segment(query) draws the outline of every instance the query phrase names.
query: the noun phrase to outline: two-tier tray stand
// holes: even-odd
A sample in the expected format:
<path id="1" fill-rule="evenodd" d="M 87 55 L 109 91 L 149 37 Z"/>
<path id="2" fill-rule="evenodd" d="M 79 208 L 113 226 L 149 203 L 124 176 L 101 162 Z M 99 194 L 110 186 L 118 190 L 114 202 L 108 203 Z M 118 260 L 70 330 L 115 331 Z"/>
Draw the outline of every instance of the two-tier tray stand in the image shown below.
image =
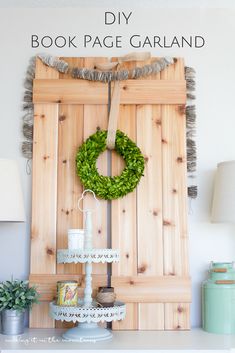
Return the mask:
<path id="1" fill-rule="evenodd" d="M 53 319 L 76 323 L 80 323 L 73 328 L 67 330 L 62 336 L 65 340 L 84 342 L 92 342 L 104 340 L 111 338 L 112 334 L 110 330 L 98 326 L 98 322 L 111 322 L 117 320 L 124 320 L 126 312 L 126 307 L 124 303 L 116 301 L 112 307 L 105 307 L 99 306 L 97 302 L 92 299 L 92 263 L 110 263 L 119 261 L 119 251 L 111 249 L 92 249 L 92 209 L 83 210 L 78 206 L 81 211 L 85 212 L 85 240 L 84 249 L 72 250 L 69 249 L 57 250 L 57 263 L 85 263 L 85 281 L 84 298 L 80 299 L 77 306 L 62 306 L 58 305 L 54 302 L 50 303 L 50 314 Z M 82 200 L 87 191 L 91 192 L 98 203 L 98 201 L 93 192 L 89 190 L 85 190 L 82 195 Z"/>

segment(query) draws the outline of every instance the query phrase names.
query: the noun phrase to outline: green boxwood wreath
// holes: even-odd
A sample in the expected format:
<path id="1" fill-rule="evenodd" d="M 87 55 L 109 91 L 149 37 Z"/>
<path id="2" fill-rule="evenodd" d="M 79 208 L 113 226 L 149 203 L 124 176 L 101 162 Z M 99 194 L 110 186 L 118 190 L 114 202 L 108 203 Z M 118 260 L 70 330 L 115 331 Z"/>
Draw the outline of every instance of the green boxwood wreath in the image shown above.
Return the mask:
<path id="1" fill-rule="evenodd" d="M 96 195 L 103 199 L 110 200 L 122 197 L 135 189 L 144 171 L 144 158 L 136 144 L 123 133 L 118 129 L 116 135 L 115 148 L 116 152 L 122 156 L 126 164 L 126 166 L 123 171 L 119 176 L 110 177 L 99 174 L 96 165 L 97 159 L 100 154 L 105 151 L 106 147 L 107 131 L 103 130 L 99 130 L 88 138 L 79 148 L 76 158 L 77 173 L 81 181 L 85 188 L 93 190 Z"/>

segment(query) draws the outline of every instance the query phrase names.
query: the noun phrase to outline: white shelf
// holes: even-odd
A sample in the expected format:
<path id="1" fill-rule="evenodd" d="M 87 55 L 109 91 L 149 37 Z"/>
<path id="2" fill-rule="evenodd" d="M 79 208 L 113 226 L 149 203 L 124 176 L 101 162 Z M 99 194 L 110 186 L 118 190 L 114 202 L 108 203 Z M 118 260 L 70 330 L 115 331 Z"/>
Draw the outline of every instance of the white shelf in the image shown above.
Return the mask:
<path id="1" fill-rule="evenodd" d="M 78 322 L 82 323 L 86 322 L 88 323 L 109 322 L 119 320 L 124 320 L 126 313 L 126 306 L 124 303 L 116 301 L 112 307 L 102 307 L 96 306 L 98 307 L 76 306 L 78 307 L 73 306 L 69 307 L 70 306 L 60 306 L 55 304 L 54 302 L 50 303 L 50 312 L 53 319 L 58 320 L 70 322 Z"/>
<path id="2" fill-rule="evenodd" d="M 107 263 L 118 262 L 119 260 L 119 250 L 109 249 L 80 249 L 74 250 L 64 249 L 60 249 L 58 250 L 57 251 L 57 263 Z"/>
<path id="3" fill-rule="evenodd" d="M 27 329 L 25 333 L 18 338 L 18 343 L 16 337 L 0 335 L 0 345 L 1 353 L 7 352 L 12 353 L 17 353 L 24 351 L 28 353 L 35 350 L 39 350 L 45 352 L 64 353 L 70 350 L 80 352 L 78 353 L 99 352 L 104 351 L 108 353 L 112 353 L 118 349 L 120 353 L 123 352 L 140 353 L 148 351 L 160 353 L 178 352 L 185 353 L 223 353 L 228 352 L 235 353 L 235 335 L 219 335 L 206 333 L 200 329 L 195 329 L 191 331 L 113 331 L 113 339 L 95 343 L 64 342 L 61 336 L 64 330 L 60 329 Z"/>

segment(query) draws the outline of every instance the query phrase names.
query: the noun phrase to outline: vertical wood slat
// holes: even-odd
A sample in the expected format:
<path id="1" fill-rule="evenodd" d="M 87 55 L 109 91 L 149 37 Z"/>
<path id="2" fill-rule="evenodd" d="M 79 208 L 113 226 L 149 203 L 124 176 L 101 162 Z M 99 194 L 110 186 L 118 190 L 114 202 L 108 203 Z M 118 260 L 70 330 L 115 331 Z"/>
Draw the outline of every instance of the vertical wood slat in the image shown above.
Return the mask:
<path id="1" fill-rule="evenodd" d="M 108 109 L 107 105 L 87 105 L 87 103 L 84 107 L 84 140 L 88 139 L 87 138 L 98 130 L 106 130 L 108 123 Z M 100 200 L 100 209 L 93 213 L 92 217 L 93 219 L 93 248 L 107 248 L 107 208 L 108 202 L 105 200 Z M 107 176 L 108 164 L 107 151 L 106 151 L 100 155 L 97 161 L 97 167 L 100 173 Z M 84 58 L 84 66 L 93 70 L 97 62 L 102 63 L 107 62 L 108 58 L 97 58 L 94 57 L 90 58 Z M 93 274 L 107 274 L 107 264 L 93 264 Z M 89 207 L 94 207 L 94 202 L 91 196 L 90 200 L 88 194 L 84 202 L 84 208 Z M 108 105 L 108 86 L 106 83 L 107 89 L 107 103 Z"/>
<path id="2" fill-rule="evenodd" d="M 137 144 L 141 150 L 145 157 L 145 168 L 144 175 L 141 179 L 137 189 L 137 225 L 138 247 L 138 276 L 163 275 L 163 249 L 162 226 L 162 150 L 161 146 L 162 142 L 161 123 L 161 105 L 139 105 L 137 108 Z M 138 329 L 149 330 L 157 330 L 164 329 L 164 304 L 160 303 L 139 303 L 138 307 L 139 313 Z M 148 80 L 160 80 L 160 72 L 159 74 L 147 77 Z"/>
<path id="3" fill-rule="evenodd" d="M 88 139 L 87 138 L 98 130 L 106 130 L 108 122 L 108 105 L 93 105 L 85 104 L 84 107 L 84 140 Z M 99 209 L 94 212 L 92 216 L 93 222 L 93 248 L 107 248 L 108 240 L 107 228 L 108 204 L 106 200 L 100 200 L 100 205 Z M 106 151 L 100 155 L 97 161 L 97 167 L 100 173 L 107 176 L 108 168 L 108 152 Z M 108 58 L 84 58 L 84 66 L 93 70 L 97 62 L 102 63 L 107 62 Z M 107 274 L 107 264 L 93 264 L 92 269 L 93 274 Z M 88 194 L 84 200 L 83 205 L 84 208 L 94 208 L 94 202 L 93 198 Z M 99 326 L 105 327 L 108 325 L 105 323 L 99 323 Z M 107 87 L 107 104 L 108 102 L 108 84 Z M 106 286 L 108 283 L 108 279 L 106 279 Z"/>
<path id="4" fill-rule="evenodd" d="M 120 249 L 120 262 L 112 264 L 112 276 L 131 276 L 137 274 L 137 250 L 136 227 L 136 189 L 133 192 L 128 194 L 123 197 L 112 201 L 112 247 L 115 249 Z M 136 107 L 129 105 L 122 105 L 120 108 L 120 112 L 118 122 L 118 128 L 129 136 L 129 138 L 135 141 L 136 139 Z M 114 151 L 112 153 L 112 176 L 119 175 L 124 167 L 124 162 L 120 156 Z"/>
<path id="5" fill-rule="evenodd" d="M 187 164 L 186 131 L 186 116 L 185 111 L 182 106 L 178 106 L 178 113 L 180 117 L 177 119 L 178 129 L 179 134 L 178 138 L 181 142 L 179 146 L 179 156 L 181 156 L 183 160 L 183 164 L 179 163 L 178 162 L 176 170 L 176 178 L 178 181 L 178 193 L 179 197 L 178 212 L 180 211 L 179 220 L 181 247 L 182 275 L 185 276 L 189 276 L 189 253 L 188 244 L 189 240 L 188 233 L 188 221 L 187 217 L 188 213 L 187 203 L 188 199 L 187 190 Z M 183 59 L 179 59 L 175 69 L 175 77 L 176 79 L 185 77 L 184 70 L 185 67 Z"/>
<path id="6" fill-rule="evenodd" d="M 32 214 L 31 237 L 31 250 L 30 273 L 33 274 L 56 273 L 56 218 L 57 196 L 57 159 L 58 137 L 58 105 L 42 105 L 38 104 L 34 106 L 34 130 L 33 153 L 32 190 Z M 54 327 L 54 321 L 48 317 L 48 303 L 40 303 L 40 306 L 34 306 L 30 315 L 30 327 Z M 54 70 L 46 67 L 37 59 L 36 66 L 36 78 L 43 78 L 47 77 L 57 79 L 59 74 Z"/>
<path id="7" fill-rule="evenodd" d="M 82 192 L 82 187 L 76 172 L 75 159 L 78 147 L 80 146 L 83 140 L 83 106 L 71 105 L 70 106 L 62 105 L 59 110 L 59 136 L 58 159 L 58 191 L 57 214 L 57 249 L 64 249 L 68 247 L 68 229 L 73 228 L 83 228 L 83 215 L 78 209 L 77 202 Z M 82 273 L 82 264 L 57 264 L 57 273 L 80 274 Z"/>
<path id="8" fill-rule="evenodd" d="M 165 306 L 165 315 L 164 319 L 165 323 L 165 330 L 189 330 L 190 328 L 190 314 L 189 316 L 190 310 L 190 304 L 186 303 L 166 303 Z"/>
<path id="9" fill-rule="evenodd" d="M 84 137 L 85 139 L 97 131 L 97 128 L 102 130 L 107 128 L 107 106 L 84 105 Z M 93 248 L 107 248 L 107 201 L 103 200 L 99 200 L 100 207 L 92 214 L 93 226 Z M 97 167 L 100 173 L 107 175 L 107 150 L 98 158 Z M 93 274 L 107 274 L 107 264 L 92 264 Z M 88 194 L 84 200 L 83 205 L 84 208 L 89 207 L 95 208 L 93 197 Z"/>
<path id="10" fill-rule="evenodd" d="M 188 265 L 187 234 L 187 208 L 186 203 L 187 197 L 186 192 L 187 188 L 186 175 L 186 126 L 185 115 L 179 105 L 164 105 L 162 108 L 162 131 L 163 171 L 163 225 L 164 247 L 164 275 L 189 275 Z M 169 303 L 165 305 L 165 329 L 185 329 L 189 327 L 188 323 L 190 314 L 189 305 L 187 305 L 181 310 L 176 309 L 182 304 Z M 182 59 L 178 59 L 176 64 L 169 67 L 161 73 L 161 79 L 173 79 L 184 78 L 184 64 Z"/>
<path id="11" fill-rule="evenodd" d="M 30 318 L 29 327 L 32 328 L 54 328 L 55 326 L 55 322 L 49 315 L 49 303 L 47 302 L 41 302 L 37 304 L 34 304 L 30 312 L 29 320 Z"/>
<path id="12" fill-rule="evenodd" d="M 137 250 L 136 227 L 136 190 L 133 191 L 122 198 L 112 201 L 111 217 L 112 231 L 112 247 L 120 249 L 120 262 L 112 265 L 112 276 L 120 276 L 137 275 Z M 136 106 L 122 105 L 120 108 L 120 112 L 118 122 L 118 128 L 129 136 L 132 140 L 136 141 Z M 111 323 L 114 330 L 132 330 L 138 328 L 138 304 L 134 303 L 126 303 L 127 307 L 127 315 L 124 321 Z M 124 166 L 123 160 L 114 152 L 112 152 L 112 175 L 119 175 L 121 172 Z"/>
<path id="13" fill-rule="evenodd" d="M 139 329 L 138 324 L 139 320 L 138 305 L 137 303 L 126 303 L 126 316 L 124 320 L 122 321 L 118 321 L 112 322 L 112 329 L 115 330 L 137 330 Z"/>
<path id="14" fill-rule="evenodd" d="M 112 247 L 120 249 L 120 263 L 112 265 L 112 275 L 118 276 L 137 275 L 137 247 L 136 224 L 136 189 L 133 192 L 126 195 L 122 198 L 112 201 L 111 206 Z M 118 129 L 127 134 L 130 139 L 136 142 L 136 105 L 120 105 L 118 124 Z M 126 308 L 127 314 L 125 320 L 118 322 L 117 321 L 112 323 L 112 330 L 133 330 L 138 329 L 138 304 L 134 303 L 126 303 Z M 111 164 L 112 170 L 112 176 L 116 175 L 120 175 L 124 167 L 124 161 L 114 152 L 112 152 L 112 160 Z M 136 67 L 136 62 L 128 62 L 122 64 L 121 69 L 131 69 Z M 113 60 L 117 60 L 114 57 Z"/>
<path id="15" fill-rule="evenodd" d="M 161 155 L 161 107 L 157 106 L 146 106 L 137 106 L 137 145 L 141 150 L 145 158 L 145 166 L 144 175 L 141 179 L 137 189 L 137 198 L 138 212 L 137 216 L 138 222 L 138 271 L 139 275 L 152 276 L 163 275 L 163 251 L 162 228 L 162 175 L 161 164 L 162 160 Z M 145 246 L 150 243 L 152 246 Z"/>
<path id="16" fill-rule="evenodd" d="M 164 304 L 160 303 L 146 303 L 142 304 L 139 304 L 139 315 L 138 330 L 163 330 L 164 328 Z"/>
<path id="17" fill-rule="evenodd" d="M 162 161 L 161 156 L 161 107 L 157 106 L 150 106 L 141 106 L 137 108 L 137 123 L 138 145 L 141 149 L 146 159 L 144 174 L 137 189 L 137 206 L 138 212 L 137 216 L 138 222 L 138 276 L 152 276 L 163 275 L 163 250 L 162 227 L 162 172 L 161 165 Z M 162 303 L 148 304 L 139 303 L 139 329 L 164 329 L 164 306 Z"/>
<path id="18" fill-rule="evenodd" d="M 82 192 L 82 186 L 76 172 L 76 168 L 75 159 L 78 148 L 83 143 L 83 105 L 59 105 L 59 120 L 58 143 L 58 180 L 57 223 L 57 249 L 67 248 L 68 244 L 68 228 L 83 228 L 83 214 L 78 209 L 77 202 Z M 82 273 L 82 264 L 57 264 L 57 273 L 78 274 Z M 83 66 L 84 62 L 82 58 L 66 58 L 66 61 L 71 65 Z M 69 74 L 60 74 L 59 78 L 62 80 L 68 78 Z"/>
<path id="19" fill-rule="evenodd" d="M 163 195 L 164 255 L 169 254 L 170 259 L 164 261 L 164 274 L 171 274 L 188 275 L 187 232 L 187 213 L 179 210 L 186 210 L 186 185 L 185 162 L 184 158 L 178 159 L 179 155 L 186 156 L 185 149 L 185 115 L 180 113 L 178 105 L 150 106 L 146 105 L 136 106 L 122 105 L 120 111 L 119 128 L 135 140 L 148 159 L 146 165 L 148 174 L 142 179 L 138 190 L 121 199 L 112 202 L 112 236 L 113 242 L 112 246 L 120 248 L 122 257 L 120 265 L 113 265 L 113 274 L 120 276 L 135 275 L 146 276 L 161 274 L 161 256 L 156 256 L 161 246 L 161 232 L 153 232 L 153 228 L 160 228 L 161 208 L 155 205 L 159 203 L 161 190 L 157 192 L 160 183 L 157 181 L 146 197 L 144 190 L 148 184 L 146 180 L 153 184 L 153 175 L 159 182 L 161 176 L 161 168 L 156 168 L 156 159 L 160 165 L 161 153 L 156 157 L 161 148 L 159 144 L 162 136 L 162 158 L 168 158 L 168 162 L 163 163 L 163 193 L 168 192 L 168 197 Z M 65 248 L 67 241 L 67 228 L 82 225 L 82 218 L 77 219 L 73 210 L 77 196 L 82 190 L 77 177 L 63 161 L 74 158 L 70 149 L 82 143 L 82 139 L 87 137 L 97 130 L 97 126 L 107 129 L 107 106 L 93 106 L 86 104 L 83 109 L 82 106 L 61 105 L 59 111 L 60 120 L 56 127 L 59 132 L 58 172 L 57 243 Z M 114 329 L 162 329 L 165 320 L 165 329 L 180 329 L 189 327 L 189 304 L 181 303 L 140 303 L 127 303 L 127 317 L 124 322 L 113 323 Z M 33 327 L 53 327 L 53 322 L 48 316 L 48 306 L 45 302 L 34 308 L 30 320 Z M 94 246 L 101 247 L 106 247 L 107 206 L 104 206 L 102 200 L 102 229 L 96 217 L 94 219 L 95 236 Z M 178 63 L 161 74 L 161 79 L 183 79 L 183 61 L 178 59 Z M 63 273 L 78 273 L 81 269 L 81 265 L 57 265 L 57 271 Z M 38 67 L 42 65 L 42 74 L 37 78 L 53 78 L 58 73 L 54 70 L 38 63 Z M 112 161 L 113 172 L 120 175 L 123 165 L 120 159 L 113 154 Z M 97 164 L 101 173 L 107 174 L 107 157 L 102 155 Z M 87 58 L 83 66 L 94 68 L 95 62 L 107 59 Z M 106 268 L 102 265 L 94 265 L 94 273 L 106 273 Z M 76 133 L 76 129 L 83 123 L 78 123 L 75 116 L 79 116 L 81 121 L 84 109 L 84 126 Z M 73 65 L 79 65 L 76 58 L 66 58 Z M 51 259 L 56 256 L 49 248 L 48 255 Z M 66 210 L 63 214 L 64 218 L 60 220 L 59 215 L 61 209 Z M 128 63 L 124 66 L 134 67 L 137 63 Z M 167 178 L 167 168 L 174 176 Z M 150 237 L 143 233 L 143 223 Z M 154 154 L 149 157 L 152 142 Z M 150 247 L 157 249 L 154 257 Z M 74 194 L 74 198 L 69 194 L 72 187 Z M 170 228 L 172 218 L 175 229 Z M 158 209 L 155 214 L 147 211 Z M 69 196 L 67 200 L 62 200 L 64 195 Z M 51 105 L 43 105 L 47 110 Z M 174 130 L 170 129 L 173 120 Z M 176 181 L 172 189 L 172 180 Z M 161 126 L 161 111 L 163 121 Z M 74 130 L 71 126 L 77 124 Z M 167 144 L 168 135 L 171 135 Z M 166 199 L 170 200 L 168 205 Z M 176 145 L 175 152 L 173 145 Z M 138 230 L 138 240 L 136 234 Z"/>
<path id="20" fill-rule="evenodd" d="M 76 172 L 75 158 L 78 147 L 83 143 L 83 105 L 59 105 L 59 127 L 58 138 L 59 142 L 58 149 L 58 180 L 57 225 L 57 249 L 67 248 L 68 244 L 68 228 L 83 228 L 83 216 L 77 207 L 77 201 L 82 192 L 82 186 Z M 82 264 L 57 264 L 57 273 L 66 274 L 82 274 Z M 83 66 L 83 59 L 79 58 L 66 58 L 67 62 L 71 65 Z M 75 326 L 73 325 L 75 324 L 58 321 L 55 322 L 56 328 L 63 328 Z M 60 74 L 60 79 L 65 79 L 69 77 L 69 74 Z"/>

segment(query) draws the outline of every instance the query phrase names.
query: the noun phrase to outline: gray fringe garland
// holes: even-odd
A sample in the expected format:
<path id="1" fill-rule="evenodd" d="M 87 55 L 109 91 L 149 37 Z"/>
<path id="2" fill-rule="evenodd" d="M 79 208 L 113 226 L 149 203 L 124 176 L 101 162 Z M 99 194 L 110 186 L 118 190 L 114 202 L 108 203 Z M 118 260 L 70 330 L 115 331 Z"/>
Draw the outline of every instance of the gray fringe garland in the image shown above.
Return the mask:
<path id="1" fill-rule="evenodd" d="M 185 67 L 185 74 L 187 93 L 187 102 L 190 102 L 186 106 L 186 123 L 187 145 L 187 170 L 189 179 L 195 177 L 197 162 L 196 144 L 195 140 L 196 126 L 196 109 L 195 105 L 191 105 L 191 101 L 195 99 L 195 95 L 191 92 L 195 92 L 195 70 L 190 67 Z M 188 188 L 188 196 L 192 199 L 196 199 L 198 194 L 198 189 L 196 185 L 189 185 Z"/>
<path id="2" fill-rule="evenodd" d="M 146 76 L 157 73 L 163 70 L 168 66 L 174 63 L 176 59 L 164 57 L 150 65 L 146 65 L 142 67 L 138 67 L 131 70 L 109 71 L 90 70 L 85 68 L 77 68 L 79 67 L 70 68 L 68 63 L 55 57 L 48 55 L 41 54 L 37 56 L 42 60 L 42 62 L 46 65 L 54 68 L 61 73 L 70 73 L 73 78 L 78 79 L 83 79 L 93 81 L 108 82 L 118 80 L 137 79 L 140 77 Z M 33 147 L 33 127 L 34 109 L 32 100 L 33 90 L 33 82 L 35 75 L 35 67 L 36 57 L 33 57 L 30 61 L 30 63 L 26 73 L 26 78 L 24 83 L 25 91 L 23 101 L 23 109 L 24 113 L 23 120 L 23 135 L 25 139 L 22 144 L 22 155 L 29 160 L 32 159 Z M 189 178 L 193 178 L 196 171 L 196 162 L 197 158 L 196 153 L 196 144 L 194 139 L 196 128 L 196 116 L 195 105 L 187 104 L 186 109 L 187 150 L 187 169 Z M 195 90 L 195 70 L 189 67 L 185 67 L 185 75 L 187 91 L 187 101 L 191 102 L 196 97 L 193 93 Z M 194 200 L 197 196 L 197 185 L 190 185 L 188 188 L 188 196 Z"/>
<path id="3" fill-rule="evenodd" d="M 174 63 L 174 58 L 168 57 L 164 57 L 158 60 L 151 64 L 141 67 L 137 67 L 131 70 L 107 71 L 102 71 L 94 69 L 81 68 L 77 67 L 70 68 L 68 64 L 65 61 L 49 55 L 41 54 L 37 56 L 42 60 L 42 62 L 45 64 L 56 69 L 62 73 L 70 73 L 72 77 L 78 79 L 82 79 L 92 81 L 98 81 L 106 83 L 113 81 L 120 81 L 130 79 L 139 79 L 137 78 L 148 76 L 152 74 L 158 73 L 163 70 L 168 66 Z"/>
<path id="4" fill-rule="evenodd" d="M 114 72 L 112 71 L 103 71 L 103 72 L 95 70 L 91 70 L 82 68 L 72 68 L 71 74 L 73 78 L 90 80 L 91 81 L 98 81 L 106 83 L 112 81 L 120 81 L 130 79 L 136 79 L 158 73 L 163 70 L 169 65 L 174 63 L 174 58 L 162 58 L 155 62 L 150 65 L 145 65 L 142 67 L 137 67 L 131 70 L 122 70 Z"/>
<path id="5" fill-rule="evenodd" d="M 29 65 L 27 69 L 25 81 L 24 83 L 25 91 L 23 99 L 23 107 L 24 115 L 22 119 L 23 121 L 23 136 L 25 137 L 25 141 L 22 142 L 22 148 L 21 146 L 23 156 L 28 159 L 32 159 L 33 133 L 33 127 L 34 111 L 32 95 L 33 95 L 33 81 L 35 77 L 35 65 L 36 59 L 34 56 L 30 61 Z"/>

